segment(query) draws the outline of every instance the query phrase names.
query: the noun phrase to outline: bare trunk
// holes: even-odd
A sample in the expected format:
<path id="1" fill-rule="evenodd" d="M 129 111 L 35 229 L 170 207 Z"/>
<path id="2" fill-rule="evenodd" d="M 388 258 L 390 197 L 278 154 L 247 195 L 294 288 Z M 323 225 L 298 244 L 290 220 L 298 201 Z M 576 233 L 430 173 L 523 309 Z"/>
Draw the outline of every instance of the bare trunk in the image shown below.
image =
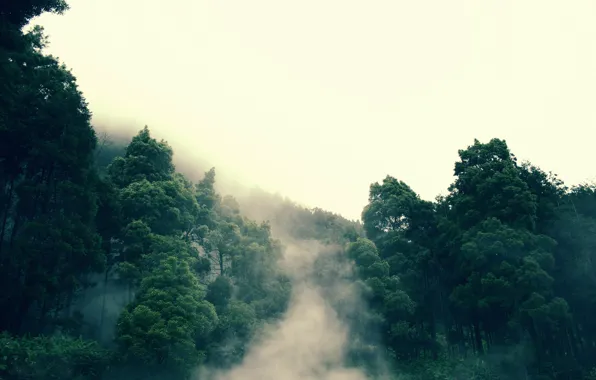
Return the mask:
<path id="1" fill-rule="evenodd" d="M 103 291 L 102 303 L 101 308 L 100 319 L 100 323 L 99 325 L 100 331 L 103 331 L 105 315 L 105 307 L 106 303 L 107 291 L 108 275 L 110 268 L 108 267 L 105 272 L 104 274 Z"/>

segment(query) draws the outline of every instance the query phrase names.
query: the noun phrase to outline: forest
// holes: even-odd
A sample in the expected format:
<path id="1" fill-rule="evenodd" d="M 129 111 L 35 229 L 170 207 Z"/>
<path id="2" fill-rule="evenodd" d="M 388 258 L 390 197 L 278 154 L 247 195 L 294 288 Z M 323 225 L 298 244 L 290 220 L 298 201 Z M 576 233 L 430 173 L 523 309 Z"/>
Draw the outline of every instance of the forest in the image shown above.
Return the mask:
<path id="1" fill-rule="evenodd" d="M 199 174 L 191 167 L 176 169 L 169 143 L 155 139 L 147 126 L 129 140 L 107 138 L 91 125 L 91 111 L 70 70 L 43 50 L 48 41 L 41 27 L 25 28 L 32 19 L 44 12 L 62 13 L 69 8 L 64 0 L 7 0 L 0 5 L 0 308 L 0 380 L 77 379 L 217 379 L 351 380 L 380 379 L 442 380 L 471 379 L 596 380 L 596 185 L 566 186 L 556 175 L 516 158 L 504 140 L 475 141 L 460 150 L 447 193 L 429 202 L 392 175 L 370 185 L 368 204 L 357 222 L 318 208 L 310 209 L 260 190 L 237 198 L 216 190 L 215 168 Z"/>

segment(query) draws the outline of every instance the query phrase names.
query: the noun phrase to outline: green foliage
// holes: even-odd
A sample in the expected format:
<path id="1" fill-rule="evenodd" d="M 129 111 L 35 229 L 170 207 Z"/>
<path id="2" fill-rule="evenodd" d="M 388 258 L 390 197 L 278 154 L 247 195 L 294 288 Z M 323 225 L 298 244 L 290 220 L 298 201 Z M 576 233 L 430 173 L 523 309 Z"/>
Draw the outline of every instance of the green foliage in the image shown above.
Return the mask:
<path id="1" fill-rule="evenodd" d="M 14 40 L 0 49 L 0 58 L 3 62 L 0 69 L 0 255 L 0 266 L 4 274 L 0 278 L 0 306 L 6 311 L 0 318 L 0 329 L 14 333 L 41 332 L 67 310 L 75 295 L 88 285 L 87 275 L 101 269 L 105 261 L 101 239 L 95 228 L 98 209 L 98 188 L 100 182 L 92 167 L 92 153 L 98 141 L 90 124 L 90 112 L 72 74 L 53 57 L 44 55 L 39 51 L 45 40 L 41 29 L 36 28 L 27 34 L 15 31 Z M 9 2 L 0 6 L 2 33 L 13 27 L 21 27 L 20 23 L 45 10 L 62 10 L 65 5 L 61 2 Z"/>
<path id="2" fill-rule="evenodd" d="M 172 256 L 165 260 L 150 274 L 143 279 L 136 300 L 123 312 L 118 325 L 118 338 L 124 358 L 143 365 L 170 368 L 174 371 L 189 371 L 200 362 L 204 354 L 201 349 L 200 343 L 205 340 L 218 323 L 214 307 L 203 299 L 204 292 L 185 261 L 179 262 Z"/>
<path id="3" fill-rule="evenodd" d="M 297 240 L 316 240 L 326 244 L 343 244 L 349 241 L 355 241 L 357 237 L 364 237 L 364 232 L 360 223 L 348 220 L 339 215 L 318 208 L 310 209 L 300 206 L 287 199 L 283 198 L 278 195 L 273 195 L 257 189 L 252 189 L 249 195 L 239 199 L 239 207 L 244 215 L 255 220 L 269 221 L 271 227 L 278 235 L 290 237 Z"/>
<path id="4" fill-rule="evenodd" d="M 586 335 L 595 326 L 587 311 L 594 311 L 594 281 L 592 259 L 596 222 L 594 187 L 582 186 L 569 190 L 555 177 L 528 163 L 519 165 L 503 140 L 494 139 L 485 145 L 475 140 L 473 145 L 459 152 L 460 159 L 455 165 L 455 180 L 446 197 L 438 197 L 435 204 L 421 200 L 404 182 L 388 177 L 380 184 L 371 184 L 369 202 L 363 212 L 364 229 L 372 241 L 357 241 L 347 251 L 355 261 L 361 275 L 369 284 L 368 301 L 371 307 L 379 307 L 385 321 L 394 321 L 385 327 L 386 344 L 396 361 L 420 363 L 408 366 L 414 378 L 526 378 L 563 379 L 580 378 L 593 364 L 592 335 Z M 387 281 L 377 274 L 386 274 L 397 285 L 390 297 L 383 299 L 374 296 L 384 291 Z M 513 355 L 517 347 L 524 347 L 523 352 Z M 436 364 L 428 365 L 429 352 Z M 502 358 L 493 363 L 495 355 Z"/>
<path id="5" fill-rule="evenodd" d="M 380 375 L 379 358 L 389 361 L 388 367 L 402 368 L 411 379 L 596 379 L 596 256 L 596 185 L 566 187 L 556 176 L 528 163 L 519 164 L 504 140 L 477 141 L 460 152 L 448 194 L 429 203 L 405 183 L 390 176 L 370 186 L 369 201 L 362 214 L 362 225 L 321 209 L 307 209 L 280 197 L 257 191 L 238 199 L 215 192 L 216 170 L 210 168 L 196 184 L 175 170 L 169 143 L 155 140 L 146 126 L 125 145 L 111 145 L 106 135 L 99 139 L 90 124 L 91 114 L 71 72 L 55 58 L 42 53 L 48 39 L 38 26 L 24 34 L 25 23 L 43 12 L 63 13 L 68 7 L 63 0 L 6 1 L 0 5 L 0 272 L 0 377 L 8 379 L 83 379 L 147 377 L 186 379 L 199 364 L 223 369 L 242 362 L 249 346 L 265 324 L 278 320 L 288 308 L 291 280 L 277 269 L 285 247 L 273 235 L 293 240 L 316 240 L 334 252 L 316 261 L 314 278 L 325 291 L 340 279 L 346 293 L 361 295 L 366 307 L 355 308 L 345 299 L 329 300 L 337 315 L 350 323 L 353 331 L 346 349 L 349 364 L 363 368 L 372 376 Z M 65 334 L 109 335 L 104 317 L 109 283 L 126 293 L 126 304 L 117 321 L 113 344 L 73 338 Z M 101 292 L 102 305 L 96 334 L 83 310 L 87 295 Z M 337 264 L 347 259 L 353 264 L 353 273 Z"/>
<path id="6" fill-rule="evenodd" d="M 465 228 L 471 227 L 489 217 L 494 217 L 506 223 L 525 228 L 533 229 L 535 225 L 537 204 L 536 195 L 531 192 L 529 186 L 521 177 L 516 158 L 510 153 L 504 140 L 493 139 L 487 144 L 482 144 L 476 140 L 473 145 L 464 150 L 459 151 L 460 161 L 456 163 L 454 173 L 457 179 L 450 188 L 452 192 L 450 199 L 458 224 Z"/>
<path id="7" fill-rule="evenodd" d="M 234 300 L 223 309 L 220 310 L 219 324 L 213 333 L 211 346 L 209 347 L 208 360 L 208 364 L 221 368 L 227 368 L 240 363 L 244 356 L 249 343 L 257 329 L 259 320 L 257 314 L 252 306 L 241 301 Z"/>
<path id="8" fill-rule="evenodd" d="M 145 126 L 132 140 L 126 149 L 124 157 L 116 157 L 113 162 L 109 165 L 108 170 L 112 179 L 117 186 L 123 188 L 135 182 L 141 182 L 145 180 L 149 182 L 164 181 L 170 179 L 174 173 L 174 166 L 172 162 L 173 150 L 164 142 L 158 142 L 150 136 L 149 129 Z"/>
<path id="9" fill-rule="evenodd" d="M 35 380 L 49 380 L 53 379 L 60 380 L 66 379 L 81 380 L 101 379 L 110 359 L 110 352 L 102 348 L 96 342 L 83 340 L 60 335 L 54 336 L 27 337 L 17 338 L 4 333 L 0 337 L 0 378 L 4 379 Z"/>
<path id="10" fill-rule="evenodd" d="M 65 0 L 35 0 L 24 2 L 13 0 L 9 0 L 4 3 L 0 9 L 0 19 L 4 22 L 12 24 L 19 28 L 25 26 L 28 21 L 41 14 L 47 12 L 51 12 L 60 14 L 68 9 L 68 5 Z"/>

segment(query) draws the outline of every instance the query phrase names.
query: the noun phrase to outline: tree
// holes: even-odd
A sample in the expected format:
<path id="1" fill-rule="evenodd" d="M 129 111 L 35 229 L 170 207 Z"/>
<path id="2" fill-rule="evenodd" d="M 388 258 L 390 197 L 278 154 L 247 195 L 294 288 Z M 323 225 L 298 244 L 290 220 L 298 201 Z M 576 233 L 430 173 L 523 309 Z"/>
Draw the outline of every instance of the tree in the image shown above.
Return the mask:
<path id="1" fill-rule="evenodd" d="M 459 151 L 460 161 L 456 163 L 454 172 L 456 179 L 451 188 L 450 202 L 458 219 L 458 224 L 465 229 L 472 227 L 488 217 L 494 217 L 506 223 L 516 227 L 527 228 L 531 230 L 535 228 L 537 204 L 536 197 L 530 190 L 528 185 L 521 177 L 516 162 L 516 158 L 510 152 L 504 140 L 492 139 L 488 144 L 482 144 L 476 139 L 473 145 L 464 150 Z"/>
<path id="2" fill-rule="evenodd" d="M 69 309 L 77 292 L 87 285 L 87 275 L 101 269 L 105 261 L 104 253 L 100 250 L 101 240 L 94 228 L 98 201 L 95 187 L 99 180 L 92 168 L 92 155 L 96 142 L 95 133 L 90 124 L 90 112 L 72 74 L 54 58 L 39 53 L 44 38 L 40 29 L 35 29 L 21 38 L 24 47 L 19 50 L 4 50 L 1 76 L 3 85 L 0 107 L 0 266 L 6 274 L 0 281 L 1 288 L 0 305 L 11 311 L 4 314 L 0 320 L 0 328 L 13 332 L 38 331 L 47 327 L 49 314 L 57 315 L 64 309 L 69 316 Z M 16 3 L 8 7 L 19 8 Z"/>
<path id="3" fill-rule="evenodd" d="M 25 2 L 14 0 L 8 0 L 0 6 L 0 21 L 3 23 L 7 23 L 13 25 L 19 29 L 23 27 L 33 18 L 42 14 L 42 13 L 49 12 L 61 14 L 69 8 L 67 2 L 64 0 L 32 0 Z"/>
<path id="4" fill-rule="evenodd" d="M 138 361 L 140 365 L 148 366 L 147 371 L 172 371 L 183 374 L 187 373 L 203 360 L 206 339 L 217 324 L 217 316 L 213 305 L 204 300 L 205 291 L 201 287 L 185 261 L 179 261 L 172 257 L 168 257 L 157 266 L 154 271 L 143 279 L 137 298 L 123 313 L 118 324 L 118 341 L 127 360 Z"/>

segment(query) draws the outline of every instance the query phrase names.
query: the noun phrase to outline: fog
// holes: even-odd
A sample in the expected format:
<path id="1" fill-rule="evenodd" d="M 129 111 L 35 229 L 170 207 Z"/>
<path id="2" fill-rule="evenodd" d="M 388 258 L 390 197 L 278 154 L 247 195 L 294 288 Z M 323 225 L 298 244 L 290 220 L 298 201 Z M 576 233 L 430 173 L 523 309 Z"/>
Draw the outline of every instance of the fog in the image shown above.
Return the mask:
<path id="1" fill-rule="evenodd" d="M 155 135 L 167 138 L 179 154 L 207 160 L 223 175 L 245 185 L 259 185 L 266 190 L 281 193 L 297 201 L 343 214 L 350 219 L 358 218 L 367 200 L 368 185 L 389 174 L 404 181 L 428 200 L 448 187 L 457 151 L 476 139 L 504 138 L 517 156 L 557 173 L 568 185 L 587 180 L 582 163 L 592 160 L 591 142 L 595 132 L 596 77 L 593 70 L 596 45 L 595 2 L 587 0 L 569 2 L 519 1 L 342 1 L 338 0 L 293 2 L 276 0 L 236 1 L 104 1 L 70 0 L 71 8 L 64 16 L 45 15 L 35 21 L 44 25 L 52 43 L 48 49 L 73 70 L 95 116 L 95 122 L 139 128 L 148 123 Z"/>
<path id="2" fill-rule="evenodd" d="M 333 255 L 340 247 L 324 246 L 315 241 L 295 241 L 286 236 L 284 240 L 286 247 L 283 258 L 279 263 L 280 270 L 289 275 L 292 282 L 292 294 L 289 307 L 281 320 L 266 327 L 264 333 L 254 340 L 241 365 L 226 371 L 212 371 L 208 368 L 201 368 L 197 374 L 196 379 L 222 380 L 365 380 L 369 378 L 361 369 L 347 366 L 346 355 L 353 339 L 356 326 L 349 323 L 346 316 L 364 307 L 364 303 L 353 283 L 341 279 L 345 276 L 351 274 L 353 268 L 348 261 L 333 259 L 326 264 L 322 264 L 326 256 Z M 319 276 L 317 266 L 330 264 L 332 268 L 326 276 Z M 336 305 L 342 305 L 340 311 Z"/>
<path id="3" fill-rule="evenodd" d="M 563 368 L 568 357 L 578 361 L 575 371 L 596 373 L 588 348 L 596 341 L 587 321 L 592 309 L 573 314 L 590 294 L 577 295 L 580 282 L 571 280 L 579 265 L 559 258 L 591 259 L 580 244 L 563 245 L 572 228 L 547 236 L 546 226 L 571 212 L 558 201 L 570 201 L 582 235 L 594 227 L 581 220 L 571 196 L 548 195 L 535 172 L 513 173 L 505 159 L 499 177 L 463 176 L 445 216 L 412 198 L 401 183 L 372 205 L 370 214 L 409 225 L 373 240 L 379 247 L 365 251 L 360 280 L 341 247 L 321 244 L 356 239 L 358 225 L 340 228 L 344 220 L 320 217 L 310 230 L 290 232 L 293 215 L 284 219 L 288 199 L 359 220 L 371 184 L 389 175 L 403 181 L 426 200 L 447 191 L 457 153 L 477 139 L 504 138 L 517 157 L 557 174 L 568 185 L 594 179 L 593 156 L 596 86 L 593 61 L 596 51 L 596 2 L 585 0 L 571 2 L 515 1 L 303 0 L 156 1 L 68 0 L 71 8 L 65 15 L 43 15 L 32 22 L 44 26 L 50 42 L 46 50 L 72 70 L 93 114 L 93 127 L 121 143 L 148 125 L 152 135 L 171 144 L 177 169 L 195 183 L 210 167 L 216 167 L 217 192 L 235 197 L 242 216 L 272 224 L 257 226 L 239 217 L 233 198 L 211 210 L 212 191 L 196 192 L 202 208 L 181 181 L 137 182 L 122 190 L 123 180 L 106 181 L 106 191 L 122 191 L 122 198 L 97 192 L 81 174 L 85 168 L 65 160 L 64 189 L 59 195 L 53 170 L 31 170 L 26 158 L 41 162 L 35 149 L 6 176 L 5 225 L 11 228 L 6 258 L 20 287 L 9 293 L 19 306 L 5 324 L 20 334 L 19 317 L 39 316 L 39 332 L 52 308 L 59 309 L 66 294 L 64 332 L 70 329 L 110 347 L 117 328 L 123 361 L 108 369 L 125 378 L 167 378 L 190 374 L 201 380 L 360 380 L 394 378 L 419 368 L 462 377 L 492 367 L 511 378 L 528 378 L 528 369 Z M 86 277 L 96 256 L 88 254 L 94 232 L 123 240 L 122 252 L 135 246 L 129 278 L 125 288 L 116 281 L 117 272 L 88 276 L 97 283 L 73 302 L 79 268 L 64 264 L 71 251 L 84 258 L 80 277 Z M 111 221 L 98 212 L 98 223 L 82 222 L 66 201 L 80 186 L 83 201 L 96 197 L 120 231 L 97 227 Z M 36 262 L 36 241 L 24 237 L 54 236 L 63 224 L 65 239 L 47 247 L 68 246 L 63 256 Z M 466 205 L 483 203 L 488 192 L 492 203 L 510 211 L 513 197 L 518 204 L 512 220 L 493 220 L 492 207 L 468 218 Z M 229 294 L 207 286 L 213 276 L 203 258 L 219 253 L 219 279 Z M 229 305 L 246 284 L 246 320 Z M 157 212 L 136 224 L 138 204 Z M 280 252 L 268 232 L 286 247 L 276 267 L 288 280 L 271 267 Z M 474 266 L 494 252 L 501 264 Z M 10 110 L 10 122 L 18 127 L 22 109 Z M 502 193 L 482 190 L 487 183 L 505 186 Z M 510 302 L 501 302 L 517 287 L 522 295 Z M 34 196 L 30 213 L 24 196 L 29 190 Z M 137 305 L 133 285 L 142 277 Z M 45 267 L 60 271 L 46 281 Z M 160 228 L 171 217 L 178 228 Z M 495 239 L 509 242 L 502 254 Z M 186 243 L 173 239 L 184 228 Z M 29 179 L 45 188 L 30 191 Z M 493 345 L 496 332 L 509 334 Z M 574 328 L 591 337 L 576 339 Z M 509 245 L 519 252 L 509 261 Z M 189 240 L 204 245 L 195 252 Z M 532 228 L 523 228 L 527 219 L 536 223 Z M 306 235 L 322 241 L 296 240 Z M 39 293 L 37 281 L 50 290 Z M 489 250 L 482 243 L 488 241 L 497 248 Z M 468 181 L 480 183 L 468 191 Z M 36 291 L 43 301 L 32 301 Z M 132 313 L 120 313 L 129 304 Z"/>

